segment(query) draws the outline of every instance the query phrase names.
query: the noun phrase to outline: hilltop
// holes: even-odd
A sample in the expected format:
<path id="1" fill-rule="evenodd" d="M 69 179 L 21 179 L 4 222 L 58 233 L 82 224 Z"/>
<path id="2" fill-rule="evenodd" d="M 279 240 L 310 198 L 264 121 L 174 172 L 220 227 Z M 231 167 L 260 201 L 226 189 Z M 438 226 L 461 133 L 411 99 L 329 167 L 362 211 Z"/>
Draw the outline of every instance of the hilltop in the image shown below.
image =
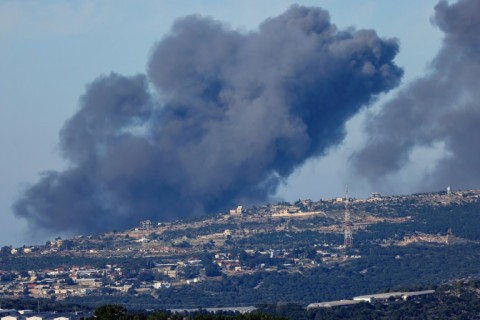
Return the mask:
<path id="1" fill-rule="evenodd" d="M 480 190 L 459 191 L 393 196 L 372 195 L 369 199 L 339 198 L 314 201 L 305 199 L 290 203 L 284 202 L 247 208 L 239 206 L 227 212 L 187 221 L 168 222 L 142 221 L 136 228 L 93 235 L 78 236 L 68 239 L 54 239 L 43 245 L 15 248 L 3 247 L 0 252 L 0 287 L 3 297 L 23 297 L 46 298 L 89 305 L 111 302 L 121 302 L 134 307 L 154 307 L 228 306 L 251 305 L 261 302 L 269 303 L 290 302 L 306 305 L 310 303 L 344 298 L 412 285 L 425 286 L 465 277 L 477 277 L 480 260 L 480 239 L 479 228 Z M 344 214 L 347 207 L 350 212 L 354 246 L 343 246 Z"/>

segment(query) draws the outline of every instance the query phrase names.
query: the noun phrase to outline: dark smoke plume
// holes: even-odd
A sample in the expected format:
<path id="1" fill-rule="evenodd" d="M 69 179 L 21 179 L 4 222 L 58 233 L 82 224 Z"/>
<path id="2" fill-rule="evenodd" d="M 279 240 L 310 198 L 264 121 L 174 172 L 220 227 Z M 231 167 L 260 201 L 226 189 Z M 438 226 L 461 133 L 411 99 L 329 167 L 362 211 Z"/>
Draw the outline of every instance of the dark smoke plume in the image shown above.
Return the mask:
<path id="1" fill-rule="evenodd" d="M 344 123 L 379 93 L 387 91 L 398 84 L 402 71 L 393 62 L 399 46 L 394 39 L 381 39 L 371 30 L 353 30 L 340 31 L 330 22 L 328 13 L 322 9 L 293 6 L 282 15 L 266 20 L 256 32 L 240 33 L 208 18 L 190 16 L 177 21 L 168 36 L 154 46 L 148 66 L 148 76 L 125 77 L 114 74 L 98 78 L 88 88 L 81 100 L 80 109 L 65 125 L 61 133 L 62 150 L 72 166 L 64 172 L 46 172 L 36 185 L 28 189 L 14 206 L 16 214 L 47 230 L 94 231 L 130 226 L 142 219 L 166 220 L 224 210 L 233 204 L 263 201 L 275 192 L 277 185 L 308 158 L 324 154 L 327 147 L 337 144 L 344 138 Z"/>
<path id="2" fill-rule="evenodd" d="M 387 103 L 379 114 L 368 121 L 367 129 L 369 140 L 366 146 L 352 158 L 357 170 L 374 182 L 380 182 L 385 175 L 402 169 L 414 147 L 427 147 L 439 143 L 444 144 L 447 155 L 437 163 L 434 171 L 424 179 L 423 186 L 418 186 L 424 189 L 443 188 L 451 184 L 458 187 L 467 188 L 479 187 L 480 175 L 480 81 L 480 0 L 463 0 L 451 5 L 444 1 L 439 2 L 435 9 L 435 14 L 432 20 L 445 34 L 442 47 L 432 63 L 430 72 L 425 76 L 413 82 L 394 99 Z"/>

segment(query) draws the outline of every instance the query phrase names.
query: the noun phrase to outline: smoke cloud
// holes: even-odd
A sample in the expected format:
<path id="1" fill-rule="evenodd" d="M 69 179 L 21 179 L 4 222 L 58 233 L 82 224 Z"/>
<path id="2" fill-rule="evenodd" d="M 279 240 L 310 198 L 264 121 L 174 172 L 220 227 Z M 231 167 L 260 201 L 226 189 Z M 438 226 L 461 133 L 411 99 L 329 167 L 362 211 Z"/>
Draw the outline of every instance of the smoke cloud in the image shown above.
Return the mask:
<path id="1" fill-rule="evenodd" d="M 80 109 L 65 125 L 60 135 L 63 154 L 71 163 L 67 171 L 44 173 L 38 183 L 30 187 L 14 205 L 15 214 L 44 229 L 56 231 L 92 232 L 131 226 L 142 219 L 167 220 L 221 211 L 238 203 L 249 204 L 267 200 L 281 182 L 309 158 L 324 155 L 328 147 L 339 143 L 345 136 L 345 122 L 373 100 L 375 95 L 389 90 L 397 85 L 404 72 L 392 62 L 399 48 L 396 39 L 380 39 L 373 30 L 338 30 L 330 21 L 328 13 L 322 9 L 293 6 L 281 15 L 264 21 L 256 32 L 241 33 L 211 19 L 199 16 L 189 16 L 177 21 L 168 35 L 154 46 L 148 65 L 147 76 L 126 77 L 116 74 L 100 77 L 90 84 L 80 101 Z"/>
<path id="2" fill-rule="evenodd" d="M 419 188 L 425 189 L 444 188 L 448 185 L 465 188 L 478 188 L 480 156 L 479 142 L 480 132 L 480 86 L 478 80 L 480 71 L 480 0 L 462 0 L 450 5 L 445 1 L 439 2 L 435 8 L 435 14 L 432 20 L 445 34 L 442 47 L 432 63 L 428 74 L 412 83 L 399 93 L 398 96 L 384 105 L 380 113 L 367 122 L 368 144 L 352 158 L 357 171 L 375 183 L 381 183 L 384 177 L 403 168 L 406 164 L 412 151 L 418 147 L 430 147 L 440 143 L 445 146 L 446 156 L 437 163 L 433 171 L 426 176 Z"/>

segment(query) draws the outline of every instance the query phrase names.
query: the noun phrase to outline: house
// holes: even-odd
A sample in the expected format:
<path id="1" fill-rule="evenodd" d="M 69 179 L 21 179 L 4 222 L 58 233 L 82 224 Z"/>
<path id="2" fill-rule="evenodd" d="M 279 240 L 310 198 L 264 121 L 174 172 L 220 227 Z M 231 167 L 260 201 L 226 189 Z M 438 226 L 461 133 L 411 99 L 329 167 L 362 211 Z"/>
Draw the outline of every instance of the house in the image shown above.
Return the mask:
<path id="1" fill-rule="evenodd" d="M 153 285 L 154 288 L 157 289 L 166 288 L 170 288 L 171 286 L 172 285 L 168 282 L 164 281 L 160 282 L 161 281 L 155 281 Z"/>
<path id="2" fill-rule="evenodd" d="M 147 230 L 148 230 L 152 229 L 154 225 L 152 221 L 150 220 L 144 220 L 146 221 L 141 221 L 140 224 L 140 229 Z"/>
<path id="3" fill-rule="evenodd" d="M 187 284 L 198 283 L 202 281 L 203 279 L 196 277 L 198 278 L 188 279 L 186 281 Z"/>
<path id="4" fill-rule="evenodd" d="M 243 207 L 241 206 L 237 206 L 237 208 L 229 210 L 229 213 L 232 215 L 238 215 L 242 214 L 242 211 Z"/>
<path id="5" fill-rule="evenodd" d="M 300 200 L 301 205 L 304 206 L 308 206 L 312 204 L 312 200 L 308 199 L 304 199 Z"/>
<path id="6" fill-rule="evenodd" d="M 371 195 L 371 199 L 379 199 L 381 198 L 381 194 L 378 192 L 373 192 Z"/>
<path id="7" fill-rule="evenodd" d="M 102 283 L 97 279 L 93 278 L 88 278 L 84 279 L 76 279 L 76 283 L 81 287 L 85 287 L 96 288 L 101 287 Z"/>

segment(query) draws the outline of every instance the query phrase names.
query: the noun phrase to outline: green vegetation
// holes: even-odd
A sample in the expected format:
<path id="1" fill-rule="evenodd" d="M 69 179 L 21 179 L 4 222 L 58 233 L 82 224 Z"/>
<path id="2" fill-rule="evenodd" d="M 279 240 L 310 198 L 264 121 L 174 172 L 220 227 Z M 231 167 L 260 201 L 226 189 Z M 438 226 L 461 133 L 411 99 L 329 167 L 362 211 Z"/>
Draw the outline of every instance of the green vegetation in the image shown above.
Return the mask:
<path id="1" fill-rule="evenodd" d="M 433 246 L 387 247 L 388 248 L 375 247 L 359 253 L 364 255 L 362 259 L 351 260 L 341 265 L 325 265 L 314 268 L 304 269 L 300 272 L 261 272 L 240 276 L 222 277 L 219 281 L 212 280 L 188 286 L 157 290 L 157 300 L 149 295 L 115 297 L 102 296 L 71 297 L 66 301 L 93 306 L 110 303 L 120 302 L 130 308 L 155 307 L 193 307 L 198 306 L 209 307 L 235 305 L 254 305 L 260 303 L 269 303 L 286 302 L 304 305 L 314 302 L 349 298 L 358 295 L 381 292 L 389 288 L 393 290 L 413 285 L 427 286 L 462 277 L 473 276 L 480 276 L 480 245 L 471 244 L 445 247 Z"/>
<path id="2" fill-rule="evenodd" d="M 362 303 L 354 305 L 329 308 L 319 308 L 306 311 L 298 305 L 268 305 L 260 307 L 259 312 L 267 313 L 276 316 L 280 316 L 288 319 L 303 320 L 315 319 L 322 320 L 351 319 L 360 320 L 364 319 L 375 320 L 408 319 L 478 319 L 480 314 L 480 299 L 479 295 L 480 283 L 477 281 L 469 282 L 457 282 L 451 285 L 444 285 L 436 288 L 435 294 L 424 297 L 414 300 L 407 300 L 389 301 L 385 303 L 379 302 L 372 304 L 366 303 Z"/>
<path id="3" fill-rule="evenodd" d="M 124 319 L 159 320 L 193 319 L 218 320 L 224 319 L 263 320 L 285 319 L 300 320 L 327 320 L 346 319 L 365 320 L 370 319 L 374 320 L 407 319 L 477 319 L 480 314 L 480 281 L 471 281 L 467 282 L 456 282 L 452 284 L 439 286 L 433 294 L 411 300 L 400 300 L 390 299 L 386 302 L 364 303 L 353 305 L 328 308 L 316 308 L 307 310 L 303 307 L 297 304 L 286 303 L 257 305 L 257 310 L 249 314 L 242 314 L 227 312 L 208 313 L 204 310 L 193 312 L 185 312 L 181 314 L 175 314 L 169 311 L 141 312 L 129 312 L 125 307 L 118 305 L 105 305 L 95 310 L 95 319 L 104 320 Z"/>
<path id="4" fill-rule="evenodd" d="M 106 263 L 115 264 L 120 264 L 124 266 L 128 269 L 137 269 L 146 265 L 153 259 L 149 258 L 108 258 L 108 259 L 101 257 L 85 257 L 69 255 L 48 255 L 44 256 L 40 256 L 32 257 L 26 256 L 12 257 L 14 256 L 0 258 L 1 267 L 3 271 L 12 270 L 23 271 L 43 269 L 51 269 L 66 266 L 85 266 L 85 265 L 97 268 L 103 268 Z"/>
<path id="5" fill-rule="evenodd" d="M 90 311 L 91 309 L 84 305 L 74 304 L 61 302 L 48 299 L 40 299 L 22 298 L 8 299 L 0 299 L 0 307 L 3 309 L 30 310 L 39 310 L 42 312 L 57 311 L 62 310 L 63 312 L 82 311 Z"/>
<path id="6" fill-rule="evenodd" d="M 376 224 L 369 226 L 366 231 L 355 234 L 355 240 L 357 244 L 367 240 L 369 241 L 379 239 L 401 239 L 405 235 L 417 232 L 446 235 L 449 231 L 454 235 L 458 237 L 470 240 L 480 240 L 480 233 L 477 231 L 480 230 L 480 203 L 468 203 L 461 206 L 455 205 L 440 207 L 422 206 L 410 211 L 405 211 L 405 215 L 413 216 L 413 221 L 409 221 L 404 223 L 389 223 L 385 222 Z"/>
<path id="7" fill-rule="evenodd" d="M 193 312 L 173 313 L 169 311 L 145 312 L 129 312 L 127 309 L 120 305 L 104 305 L 95 310 L 94 314 L 95 316 L 88 319 L 109 320 L 227 320 L 231 319 L 246 320 L 275 320 L 286 319 L 284 318 L 262 313 L 242 314 L 230 312 L 213 313 L 209 313 L 204 310 L 201 310 Z"/>
<path id="8" fill-rule="evenodd" d="M 232 246 L 236 248 L 255 248 L 259 249 L 270 248 L 274 249 L 297 248 L 304 246 L 309 246 L 316 243 L 329 243 L 340 244 L 343 240 L 343 235 L 339 234 L 317 232 L 317 231 L 308 231 L 294 232 L 282 231 L 278 232 L 264 233 L 251 236 L 244 238 L 237 239 L 233 242 Z"/>
<path id="9" fill-rule="evenodd" d="M 70 240 L 55 239 L 42 246 L 16 248 L 8 247 L 0 248 L 0 282 L 4 296 L 19 297 L 27 295 L 63 300 L 67 303 L 86 305 L 91 308 L 120 303 L 127 309 L 218 307 L 262 304 L 275 305 L 275 312 L 267 308 L 271 315 L 284 316 L 281 306 L 289 306 L 290 310 L 300 310 L 309 303 L 350 298 L 357 295 L 376 293 L 416 285 L 422 287 L 440 285 L 453 279 L 480 277 L 480 251 L 480 209 L 480 191 L 471 197 L 458 193 L 449 197 L 438 194 L 387 198 L 365 201 L 352 202 L 352 220 L 362 230 L 354 232 L 354 247 L 345 250 L 338 245 L 343 244 L 342 215 L 345 205 L 338 201 L 305 202 L 303 209 L 325 211 L 326 216 L 318 215 L 301 218 L 272 218 L 271 212 L 286 212 L 277 206 L 263 206 L 256 211 L 252 209 L 241 215 L 214 218 L 190 223 L 180 221 L 158 228 L 148 228 L 91 236 L 80 236 Z M 341 311 L 369 315 L 374 311 L 396 317 L 393 311 L 385 311 L 380 306 L 357 305 Z M 92 277 L 98 280 L 92 284 L 75 283 L 78 274 L 80 278 Z M 313 315 L 304 315 L 314 319 L 331 317 L 325 310 Z M 119 317 L 128 316 L 141 317 L 124 311 Z M 405 308 L 414 308 L 406 302 Z M 95 272 L 83 271 L 98 268 Z"/>

